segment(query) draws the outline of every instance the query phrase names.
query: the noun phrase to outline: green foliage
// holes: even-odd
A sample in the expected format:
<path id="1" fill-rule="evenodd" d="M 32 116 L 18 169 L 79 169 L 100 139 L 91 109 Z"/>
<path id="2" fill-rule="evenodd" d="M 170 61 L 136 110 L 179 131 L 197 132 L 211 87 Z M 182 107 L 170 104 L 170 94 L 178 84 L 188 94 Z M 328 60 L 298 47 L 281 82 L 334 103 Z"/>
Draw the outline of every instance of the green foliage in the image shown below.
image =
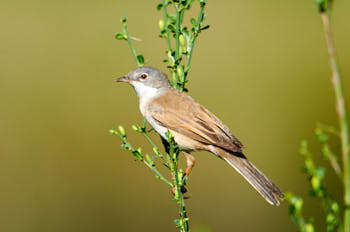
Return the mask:
<path id="1" fill-rule="evenodd" d="M 210 27 L 208 26 L 201 27 L 205 19 L 204 9 L 207 1 L 199 1 L 200 5 L 200 11 L 197 20 L 193 18 L 190 19 L 191 27 L 183 26 L 184 12 L 190 10 L 193 0 L 176 1 L 164 0 L 157 8 L 159 10 L 163 9 L 163 18 L 159 20 L 160 37 L 165 39 L 167 43 L 167 58 L 163 60 L 167 65 L 171 74 L 171 84 L 180 91 L 188 91 L 185 87 L 189 70 L 195 43 L 200 32 Z M 168 11 L 168 7 L 172 4 L 175 8 L 175 15 L 169 14 Z M 175 48 L 172 48 L 171 38 L 175 39 Z"/>
<path id="2" fill-rule="evenodd" d="M 316 2 L 319 12 L 321 12 L 322 13 L 330 10 L 334 1 L 332 0 L 316 0 Z"/>
<path id="3" fill-rule="evenodd" d="M 306 140 L 302 140 L 300 148 L 300 153 L 304 158 L 304 166 L 302 170 L 305 174 L 310 184 L 311 191 L 310 192 L 311 196 L 319 199 L 322 208 L 325 215 L 326 220 L 327 232 L 338 231 L 340 224 L 340 207 L 338 202 L 334 200 L 327 190 L 324 182 L 325 174 L 325 167 L 316 165 L 313 156 L 308 147 L 308 143 Z M 302 214 L 302 208 L 304 203 L 302 198 L 291 193 L 286 193 L 286 200 L 290 203 L 289 209 L 289 213 L 296 224 L 300 232 L 305 232 L 314 231 L 313 219 L 309 218 L 305 219 Z M 315 130 L 316 137 L 324 147 L 330 134 L 326 134 L 319 126 Z M 331 160 L 327 158 L 328 162 Z"/>
<path id="4" fill-rule="evenodd" d="M 202 30 L 209 29 L 209 25 L 201 26 L 205 18 L 204 9 L 206 4 L 206 0 L 197 0 L 200 8 L 197 20 L 193 18 L 190 21 L 190 27 L 185 26 L 183 21 L 185 12 L 190 9 L 195 0 L 164 0 L 155 8 L 159 11 L 162 11 L 163 17 L 158 23 L 160 30 L 160 37 L 165 39 L 167 48 L 166 51 L 167 56 L 164 60 L 170 72 L 170 80 L 172 85 L 177 89 L 181 91 L 188 91 L 185 87 L 192 57 L 196 40 Z M 150 144 L 153 148 L 154 156 L 142 153 L 141 148 L 135 149 L 127 140 L 127 136 L 124 128 L 120 126 L 116 129 L 111 129 L 110 133 L 119 137 L 122 142 L 121 148 L 130 151 L 137 161 L 141 161 L 154 172 L 155 176 L 171 187 L 174 195 L 173 200 L 178 204 L 180 213 L 180 218 L 173 221 L 177 228 L 182 232 L 189 232 L 189 226 L 183 194 L 186 190 L 186 183 L 188 176 L 185 176 L 183 171 L 178 164 L 180 151 L 169 130 L 166 134 L 167 139 L 163 141 L 165 152 L 161 151 L 148 135 L 152 130 L 146 130 L 146 122 L 144 118 L 142 126 L 136 124 L 132 125 L 132 129 L 143 136 Z M 123 31 L 115 34 L 116 40 L 123 40 L 127 41 L 138 66 L 143 66 L 145 63 L 144 55 L 136 52 L 132 42 L 135 38 L 129 35 L 126 15 L 121 20 Z M 157 160 L 161 161 L 162 165 L 166 167 L 170 172 L 173 179 L 169 181 L 158 169 Z M 170 14 L 167 9 L 172 5 L 175 10 L 175 14 Z M 172 40 L 174 41 L 175 47 L 172 46 Z"/>
<path id="5" fill-rule="evenodd" d="M 339 203 L 335 200 L 327 190 L 324 183 L 325 173 L 325 167 L 316 165 L 312 155 L 308 148 L 308 143 L 302 140 L 300 152 L 305 159 L 304 171 L 310 183 L 312 196 L 317 198 L 321 203 L 325 217 L 327 232 L 338 231 L 350 232 L 350 156 L 349 129 L 348 127 L 343 89 L 340 76 L 330 23 L 329 16 L 334 0 L 316 0 L 321 19 L 323 24 L 329 57 L 330 65 L 332 73 L 331 78 L 331 83 L 335 92 L 336 105 L 339 123 L 339 132 L 333 127 L 320 124 L 316 127 L 315 132 L 316 137 L 321 147 L 321 153 L 324 160 L 328 161 L 333 170 L 343 184 L 344 194 L 343 200 Z M 290 204 L 290 215 L 297 225 L 300 231 L 306 231 L 306 222 L 301 214 L 302 202 L 302 198 L 290 194 L 287 199 Z M 334 135 L 340 140 L 341 148 L 343 169 L 338 162 L 338 156 L 332 150 L 328 142 L 330 135 Z M 340 215 L 344 215 L 344 221 L 341 220 Z"/>
<path id="6" fill-rule="evenodd" d="M 303 200 L 301 197 L 293 195 L 292 193 L 286 193 L 285 197 L 286 199 L 289 203 L 290 204 L 289 209 L 289 214 L 291 215 L 292 219 L 296 224 L 299 230 L 297 231 L 302 232 L 314 232 L 314 230 L 313 219 L 311 218 L 304 219 L 304 218 L 302 214 Z"/>

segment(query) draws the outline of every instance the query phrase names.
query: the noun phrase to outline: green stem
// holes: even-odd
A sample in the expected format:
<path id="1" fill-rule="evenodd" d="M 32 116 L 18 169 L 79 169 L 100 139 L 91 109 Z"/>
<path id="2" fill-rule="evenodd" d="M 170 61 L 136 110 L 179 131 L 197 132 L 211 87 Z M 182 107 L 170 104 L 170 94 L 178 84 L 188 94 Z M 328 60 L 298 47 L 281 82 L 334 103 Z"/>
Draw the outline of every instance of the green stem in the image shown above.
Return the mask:
<path id="1" fill-rule="evenodd" d="M 177 64 L 180 57 L 180 45 L 179 38 L 181 31 L 181 26 L 182 22 L 181 18 L 182 10 L 178 8 L 180 7 L 177 4 L 176 9 L 176 25 L 175 38 L 176 42 L 175 53 L 175 60 L 176 64 Z"/>
<path id="2" fill-rule="evenodd" d="M 173 188 L 174 186 L 171 182 L 164 177 L 156 168 L 148 163 L 144 160 L 143 159 L 143 163 L 151 169 L 155 174 L 157 178 L 161 180 L 167 184 L 171 187 Z"/>
<path id="3" fill-rule="evenodd" d="M 201 26 L 203 22 L 204 16 L 204 10 L 206 2 L 207 1 L 202 1 L 204 2 L 201 2 L 200 10 L 197 21 L 198 22 L 198 26 L 196 30 L 196 34 L 195 34 L 193 39 L 191 42 L 191 44 L 189 54 L 186 61 L 185 70 L 185 79 L 188 73 L 191 61 L 194 48 L 195 43 L 198 36 L 198 34 L 200 31 Z"/>
<path id="4" fill-rule="evenodd" d="M 323 24 L 329 56 L 331 70 L 332 72 L 332 82 L 335 94 L 337 110 L 339 122 L 341 143 L 343 164 L 343 173 L 344 195 L 345 212 L 344 213 L 344 232 L 350 232 L 350 174 L 349 141 L 349 133 L 346 114 L 345 104 L 342 86 L 337 60 L 329 18 L 329 15 L 327 11 L 321 13 L 321 19 Z"/>
<path id="5" fill-rule="evenodd" d="M 168 161 L 165 157 L 167 156 L 164 156 L 164 155 L 160 150 L 158 147 L 152 140 L 148 135 L 146 132 L 142 132 L 143 135 L 153 147 L 159 151 L 159 156 L 164 162 L 168 162 Z"/>
<path id="6" fill-rule="evenodd" d="M 164 17 L 163 16 L 164 21 L 164 24 L 166 28 L 166 38 L 168 51 L 172 51 L 170 38 L 169 29 L 167 28 L 168 26 L 168 11 L 167 13 L 168 0 L 163 0 L 163 11 Z"/>
<path id="7" fill-rule="evenodd" d="M 161 180 L 167 184 L 171 187 L 173 188 L 174 186 L 171 182 L 164 177 L 155 167 L 150 164 L 149 164 L 143 157 L 141 161 L 154 172 L 157 178 Z M 125 136 L 123 136 L 117 132 L 116 133 L 125 145 L 126 144 L 129 148 L 128 150 L 132 151 L 133 152 L 137 150 L 133 148 L 133 147 L 127 140 Z"/>
<path id="8" fill-rule="evenodd" d="M 123 32 L 126 37 L 128 44 L 136 61 L 138 66 L 142 66 L 144 65 L 140 63 L 137 57 L 137 53 L 132 43 L 132 40 L 128 32 L 127 23 L 126 24 L 127 20 L 126 16 L 125 15 L 124 18 L 122 20 Z"/>
<path id="9" fill-rule="evenodd" d="M 175 151 L 174 152 L 174 147 L 175 146 L 171 145 L 169 154 L 171 155 L 174 167 L 174 171 L 173 173 L 175 181 L 176 195 L 175 197 L 179 206 L 180 214 L 180 218 L 181 232 L 188 232 L 189 230 L 189 225 L 188 220 L 185 203 L 184 201 L 184 197 L 181 190 L 183 186 L 180 174 L 180 172 L 178 169 L 178 157 Z"/>

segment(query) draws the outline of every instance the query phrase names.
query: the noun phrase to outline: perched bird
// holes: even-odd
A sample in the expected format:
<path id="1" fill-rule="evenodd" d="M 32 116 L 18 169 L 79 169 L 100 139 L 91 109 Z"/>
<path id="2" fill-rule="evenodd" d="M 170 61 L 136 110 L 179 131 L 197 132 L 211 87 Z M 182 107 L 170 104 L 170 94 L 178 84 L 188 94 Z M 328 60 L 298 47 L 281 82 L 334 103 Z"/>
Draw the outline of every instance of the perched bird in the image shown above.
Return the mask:
<path id="1" fill-rule="evenodd" d="M 181 151 L 185 154 L 187 161 L 187 168 L 184 174 L 189 174 L 195 163 L 195 159 L 189 152 L 196 150 L 203 150 L 211 152 L 228 163 L 240 174 L 272 205 L 280 205 L 279 200 L 283 198 L 283 194 L 281 190 L 259 171 L 245 156 L 242 152 L 243 145 L 217 117 L 186 94 L 177 90 L 171 86 L 167 77 L 164 73 L 157 69 L 152 67 L 140 67 L 115 80 L 118 82 L 126 82 L 132 85 L 138 95 L 140 112 L 157 133 L 161 135 L 164 139 L 168 139 L 165 134 L 169 130 L 172 134 Z"/>

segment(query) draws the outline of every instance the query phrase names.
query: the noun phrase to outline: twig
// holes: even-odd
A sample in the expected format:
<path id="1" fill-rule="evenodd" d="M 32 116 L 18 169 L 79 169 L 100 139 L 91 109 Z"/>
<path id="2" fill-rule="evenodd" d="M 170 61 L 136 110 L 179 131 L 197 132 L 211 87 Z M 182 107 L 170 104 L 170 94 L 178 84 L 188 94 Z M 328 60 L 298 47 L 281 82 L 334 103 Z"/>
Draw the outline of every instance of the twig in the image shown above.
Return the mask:
<path id="1" fill-rule="evenodd" d="M 350 232 L 350 175 L 349 140 L 349 135 L 345 104 L 342 86 L 340 74 L 338 66 L 337 60 L 331 27 L 329 17 L 329 13 L 331 9 L 329 4 L 328 8 L 324 8 L 320 13 L 322 23 L 323 23 L 326 41 L 329 57 L 330 65 L 332 73 L 332 84 L 334 89 L 336 101 L 336 106 L 338 115 L 340 131 L 341 145 L 342 149 L 343 169 L 344 198 L 345 209 L 344 218 L 344 232 Z"/>
<path id="2" fill-rule="evenodd" d="M 186 62 L 185 69 L 185 77 L 187 76 L 190 66 L 191 61 L 194 48 L 195 43 L 201 28 L 201 26 L 204 20 L 204 9 L 206 4 L 206 0 L 204 0 L 200 2 L 200 11 L 199 13 L 197 22 L 198 22 L 197 28 L 195 29 L 196 31 L 193 38 L 191 42 L 190 49 Z"/>
<path id="3" fill-rule="evenodd" d="M 140 54 L 138 55 L 132 43 L 132 39 L 136 39 L 135 38 L 130 36 L 128 32 L 127 23 L 127 19 L 125 14 L 123 18 L 121 21 L 123 28 L 123 33 L 126 39 L 134 57 L 139 67 L 144 65 L 144 59 L 142 55 Z M 138 40 L 140 40 L 139 38 Z"/>
<path id="4" fill-rule="evenodd" d="M 168 26 L 168 11 L 167 13 L 168 0 L 163 0 L 163 11 L 164 17 L 163 15 L 164 23 L 164 24 L 166 28 L 166 33 L 165 33 L 167 45 L 167 49 L 170 53 L 172 51 L 170 38 Z"/>
<path id="5" fill-rule="evenodd" d="M 119 132 L 116 130 L 111 129 L 110 132 L 111 134 L 115 134 L 116 135 L 121 139 L 123 143 L 122 147 L 124 149 L 131 151 L 134 156 L 139 160 L 142 162 L 154 172 L 157 178 L 161 180 L 173 188 L 174 186 L 171 182 L 164 177 L 155 167 L 153 164 L 146 159 L 144 157 L 141 153 L 141 152 L 133 148 L 133 146 L 127 141 L 125 131 L 123 128 L 124 127 L 119 126 Z M 125 143 L 125 146 L 123 146 L 124 145 Z"/>

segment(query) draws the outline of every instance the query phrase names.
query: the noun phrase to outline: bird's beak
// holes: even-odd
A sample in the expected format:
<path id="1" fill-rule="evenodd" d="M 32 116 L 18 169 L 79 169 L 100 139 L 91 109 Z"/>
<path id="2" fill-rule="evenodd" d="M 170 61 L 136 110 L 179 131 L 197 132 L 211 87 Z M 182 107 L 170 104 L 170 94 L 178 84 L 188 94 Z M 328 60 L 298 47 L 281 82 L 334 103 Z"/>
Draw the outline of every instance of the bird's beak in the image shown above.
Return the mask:
<path id="1" fill-rule="evenodd" d="M 114 80 L 117 82 L 123 82 L 130 83 L 131 80 L 126 76 L 121 77 Z"/>

